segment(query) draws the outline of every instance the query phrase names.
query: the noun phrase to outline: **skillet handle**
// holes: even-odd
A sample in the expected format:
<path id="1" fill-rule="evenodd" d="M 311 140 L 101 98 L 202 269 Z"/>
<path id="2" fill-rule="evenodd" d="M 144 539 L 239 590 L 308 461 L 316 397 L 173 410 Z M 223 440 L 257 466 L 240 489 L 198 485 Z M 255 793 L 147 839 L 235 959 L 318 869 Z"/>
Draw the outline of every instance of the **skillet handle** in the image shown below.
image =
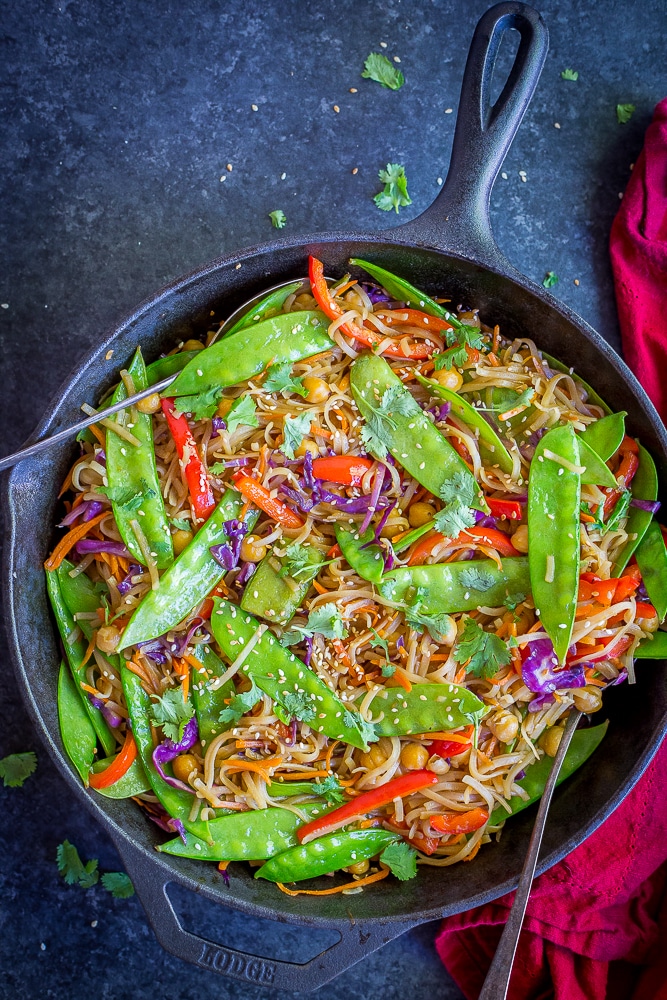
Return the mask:
<path id="1" fill-rule="evenodd" d="M 489 9 L 478 22 L 471 44 L 465 68 L 449 170 L 445 184 L 435 201 L 421 216 L 392 231 L 401 238 L 473 259 L 487 266 L 506 266 L 506 262 L 495 242 L 490 224 L 489 205 L 492 187 L 539 80 L 548 49 L 548 30 L 538 10 L 519 2 L 502 2 Z M 490 101 L 491 84 L 495 62 L 503 35 L 514 28 L 520 33 L 520 42 L 513 66 L 502 92 L 492 108 Z"/>
<path id="2" fill-rule="evenodd" d="M 420 921 L 363 924 L 352 920 L 343 927 L 334 928 L 342 935 L 339 940 L 305 964 L 256 956 L 220 944 L 185 930 L 181 924 L 166 890 L 171 881 L 150 858 L 123 838 L 113 838 L 152 928 L 161 946 L 173 955 L 199 967 L 253 985 L 293 991 L 313 991 L 328 982 L 365 957 L 416 925 Z M 229 903 L 233 906 L 235 901 L 231 897 Z"/>

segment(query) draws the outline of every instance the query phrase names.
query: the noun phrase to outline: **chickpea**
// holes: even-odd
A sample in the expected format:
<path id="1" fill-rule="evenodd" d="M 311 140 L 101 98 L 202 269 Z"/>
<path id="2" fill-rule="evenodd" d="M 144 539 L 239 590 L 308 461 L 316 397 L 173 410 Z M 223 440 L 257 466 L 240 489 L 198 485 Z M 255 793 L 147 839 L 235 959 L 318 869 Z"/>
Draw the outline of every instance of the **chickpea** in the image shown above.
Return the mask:
<path id="1" fill-rule="evenodd" d="M 98 649 L 105 653 L 115 653 L 119 644 L 121 635 L 120 630 L 114 625 L 107 625 L 100 628 L 97 633 L 96 642 Z"/>
<path id="2" fill-rule="evenodd" d="M 528 553 L 528 526 L 525 524 L 521 524 L 516 530 L 511 537 L 511 541 L 516 550 L 523 553 Z"/>
<path id="3" fill-rule="evenodd" d="M 244 537 L 241 546 L 240 554 L 243 561 L 250 562 L 258 562 L 262 560 L 266 554 L 267 548 L 258 536 L 250 534 Z"/>
<path id="4" fill-rule="evenodd" d="M 510 712 L 502 711 L 494 716 L 488 723 L 489 728 L 493 734 L 500 742 L 505 744 L 509 743 L 516 738 L 519 728 L 519 723 L 516 717 Z"/>
<path id="5" fill-rule="evenodd" d="M 199 340 L 193 339 L 188 339 L 183 345 L 183 351 L 200 351 L 205 349 L 205 345 Z"/>
<path id="6" fill-rule="evenodd" d="M 575 709 L 590 714 L 599 710 L 602 706 L 602 696 L 599 688 L 592 685 L 587 685 L 586 687 L 575 690 L 573 697 Z"/>
<path id="7" fill-rule="evenodd" d="M 294 311 L 309 310 L 317 309 L 317 303 L 313 296 L 305 292 L 297 295 L 294 300 L 293 307 Z"/>
<path id="8" fill-rule="evenodd" d="M 368 870 L 369 866 L 369 860 L 364 860 L 348 866 L 345 870 L 354 875 L 362 875 Z"/>
<path id="9" fill-rule="evenodd" d="M 137 402 L 136 407 L 141 413 L 150 414 L 156 413 L 161 407 L 161 399 L 159 393 L 154 393 Z"/>
<path id="10" fill-rule="evenodd" d="M 404 527 L 401 523 L 393 522 L 395 523 L 388 522 L 383 528 L 380 533 L 380 537 L 385 538 L 390 538 L 390 539 L 403 532 Z"/>
<path id="11" fill-rule="evenodd" d="M 319 457 L 319 447 L 313 440 L 304 439 L 294 452 L 296 457 L 304 457 L 308 451 L 314 458 Z"/>
<path id="12" fill-rule="evenodd" d="M 303 385 L 307 392 L 306 400 L 310 403 L 321 403 L 325 401 L 330 394 L 330 388 L 326 381 L 316 376 L 308 376 L 303 379 Z"/>
<path id="13" fill-rule="evenodd" d="M 198 764 L 196 758 L 190 753 L 179 754 L 174 760 L 172 765 L 174 776 L 180 780 L 187 782 L 190 775 L 194 772 L 198 770 Z"/>
<path id="14" fill-rule="evenodd" d="M 429 758 L 429 752 L 427 748 L 417 743 L 411 742 L 404 744 L 401 750 L 400 757 L 401 763 L 406 770 L 422 770 L 426 765 Z"/>
<path id="15" fill-rule="evenodd" d="M 219 402 L 217 406 L 216 412 L 216 416 L 220 417 L 224 419 L 228 414 L 234 401 L 226 398 L 222 398 Z"/>
<path id="16" fill-rule="evenodd" d="M 172 542 L 175 554 L 178 555 L 182 552 L 193 539 L 193 535 L 192 531 L 184 529 L 179 529 L 172 535 Z"/>
<path id="17" fill-rule="evenodd" d="M 370 770 L 380 766 L 386 761 L 386 756 L 378 744 L 374 742 L 371 746 L 369 751 L 361 754 L 359 761 L 361 765 Z"/>
<path id="18" fill-rule="evenodd" d="M 443 369 L 434 372 L 431 377 L 441 385 L 453 391 L 458 391 L 463 382 L 462 376 L 453 366 L 451 370 Z"/>
<path id="19" fill-rule="evenodd" d="M 408 509 L 407 515 L 410 526 L 414 528 L 422 526 L 433 519 L 435 511 L 433 506 L 425 502 L 417 502 L 412 504 Z"/>
<path id="20" fill-rule="evenodd" d="M 555 757 L 563 734 L 562 727 L 556 725 L 550 727 L 543 732 L 539 740 L 539 744 L 548 756 Z"/>

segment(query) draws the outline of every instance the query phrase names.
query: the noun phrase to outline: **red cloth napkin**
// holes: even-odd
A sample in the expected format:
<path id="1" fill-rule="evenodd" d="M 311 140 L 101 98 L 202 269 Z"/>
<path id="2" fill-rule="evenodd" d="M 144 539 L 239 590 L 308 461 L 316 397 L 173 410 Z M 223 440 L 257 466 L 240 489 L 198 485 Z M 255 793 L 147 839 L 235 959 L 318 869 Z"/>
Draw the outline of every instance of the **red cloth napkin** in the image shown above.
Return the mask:
<path id="1" fill-rule="evenodd" d="M 667 741 L 661 748 L 639 783 L 606 822 L 576 850 L 534 882 L 507 997 L 513 1000 L 667 1000 L 667 802 L 664 795 L 664 776 L 667 770 Z M 625 357 L 667 423 L 667 98 L 658 105 L 611 232 L 611 255 Z M 446 919 L 435 942 L 439 955 L 468 1000 L 477 1000 L 514 896 L 510 894 L 490 904 Z"/>

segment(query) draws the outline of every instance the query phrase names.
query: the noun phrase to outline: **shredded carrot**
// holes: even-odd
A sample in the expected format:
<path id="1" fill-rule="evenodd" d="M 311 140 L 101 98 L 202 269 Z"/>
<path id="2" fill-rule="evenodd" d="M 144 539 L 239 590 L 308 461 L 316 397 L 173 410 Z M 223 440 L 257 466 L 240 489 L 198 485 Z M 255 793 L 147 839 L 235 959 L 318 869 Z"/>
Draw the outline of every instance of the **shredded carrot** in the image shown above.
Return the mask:
<path id="1" fill-rule="evenodd" d="M 229 861 L 220 861 L 218 864 L 218 870 L 222 872 L 226 871 L 230 863 Z"/>
<path id="2" fill-rule="evenodd" d="M 349 429 L 349 422 L 341 409 L 333 407 L 334 412 L 338 415 L 341 422 L 342 429 L 343 433 L 347 433 Z"/>
<path id="3" fill-rule="evenodd" d="M 358 826 L 362 829 L 365 829 L 380 825 L 381 821 L 378 817 L 372 818 L 372 817 L 361 821 Z"/>
<path id="4" fill-rule="evenodd" d="M 394 675 L 393 673 L 393 678 L 408 694 L 412 689 L 412 684 L 408 678 L 407 673 L 403 667 L 397 666 Z"/>
<path id="5" fill-rule="evenodd" d="M 608 682 L 605 679 L 593 677 L 594 668 L 585 668 L 585 674 L 587 683 L 595 686 L 604 687 L 606 686 Z"/>
<path id="6" fill-rule="evenodd" d="M 283 892 L 291 896 L 296 896 L 303 894 L 319 896 L 336 894 L 351 889 L 376 882 L 386 877 L 389 873 L 389 868 L 383 865 L 380 871 L 361 879 L 328 889 L 322 890 L 290 890 L 282 882 L 276 882 L 277 887 Z"/>
<path id="7" fill-rule="evenodd" d="M 541 621 L 537 620 L 528 630 L 528 634 L 529 633 L 540 630 L 542 627 Z"/>
<path id="8" fill-rule="evenodd" d="M 353 665 L 345 645 L 340 639 L 333 639 L 332 645 L 337 655 L 343 664 L 349 668 Z"/>
<path id="9" fill-rule="evenodd" d="M 133 659 L 125 661 L 125 666 L 145 683 L 151 690 L 155 692 L 155 686 L 152 679 L 145 669 Z"/>
<path id="10" fill-rule="evenodd" d="M 72 482 L 73 472 L 77 462 L 75 462 L 70 469 L 68 473 L 58 494 L 58 498 L 62 497 L 70 488 L 72 486 Z M 82 498 L 84 494 L 80 494 Z"/>
<path id="11" fill-rule="evenodd" d="M 80 682 L 80 687 L 89 694 L 93 695 L 94 697 L 101 698 L 103 697 L 101 693 L 95 688 L 91 686 L 84 682 Z"/>
<path id="12" fill-rule="evenodd" d="M 320 595 L 325 594 L 328 592 L 326 588 L 316 580 L 314 580 L 311 582 Z"/>
<path id="13" fill-rule="evenodd" d="M 326 439 L 330 439 L 333 437 L 332 433 L 327 429 L 319 427 L 316 423 L 311 423 L 310 428 L 310 432 L 314 435 L 323 437 Z"/>
<path id="14" fill-rule="evenodd" d="M 587 514 L 583 512 L 580 512 L 580 520 L 586 523 L 591 523 L 595 522 L 595 518 L 591 515 Z"/>
<path id="15" fill-rule="evenodd" d="M 309 780 L 319 778 L 326 778 L 329 773 L 328 771 L 318 770 L 320 771 L 308 772 L 292 772 L 282 773 L 278 776 L 280 781 L 288 781 L 292 780 L 301 781 L 305 779 Z"/>
<path id="16" fill-rule="evenodd" d="M 492 342 L 492 353 L 497 354 L 499 343 L 500 329 L 499 325 L 495 325 L 493 333 Z"/>
<path id="17" fill-rule="evenodd" d="M 225 773 L 230 774 L 246 771 L 257 773 L 268 783 L 270 779 L 269 770 L 276 767 L 283 762 L 283 758 L 280 754 L 271 758 L 267 758 L 259 761 L 237 760 L 226 762 Z"/>
<path id="18" fill-rule="evenodd" d="M 487 359 L 493 367 L 499 367 L 500 363 L 494 352 L 488 352 Z"/>
<path id="19" fill-rule="evenodd" d="M 87 663 L 91 656 L 95 648 L 96 644 L 96 633 L 93 633 L 87 648 L 83 659 L 80 665 L 81 668 Z"/>
<path id="20" fill-rule="evenodd" d="M 182 682 L 183 692 L 183 699 L 185 703 L 188 699 L 189 689 L 189 682 L 190 674 L 189 665 L 182 659 L 173 656 L 173 663 L 177 673 Z"/>
<path id="21" fill-rule="evenodd" d="M 88 428 L 92 433 L 102 448 L 105 448 L 106 444 L 106 441 L 104 433 L 101 430 L 96 424 L 92 424 Z"/>
<path id="22" fill-rule="evenodd" d="M 251 506 L 252 505 L 250 500 L 246 500 L 241 509 L 239 513 L 238 518 L 240 521 L 244 521 Z"/>
<path id="23" fill-rule="evenodd" d="M 467 856 L 462 859 L 464 861 L 470 861 L 474 859 L 479 850 L 481 846 L 481 837 L 472 850 Z"/>
<path id="24" fill-rule="evenodd" d="M 88 521 L 74 527 L 64 536 L 56 546 L 51 555 L 46 561 L 44 565 L 47 570 L 54 570 L 58 568 L 64 559 L 77 542 L 83 538 L 108 515 L 108 511 L 105 511 Z"/>
<path id="25" fill-rule="evenodd" d="M 456 684 L 461 684 L 465 678 L 466 672 L 466 667 L 464 664 L 457 672 L 455 676 L 454 680 Z"/>
<path id="26" fill-rule="evenodd" d="M 260 449 L 260 453 L 258 467 L 259 478 L 261 482 L 263 480 L 267 465 L 267 455 L 268 447 L 265 443 Z"/>
<path id="27" fill-rule="evenodd" d="M 330 745 L 326 753 L 325 759 L 327 771 L 331 771 L 331 759 L 335 748 L 341 741 L 335 739 Z"/>
<path id="28" fill-rule="evenodd" d="M 346 291 L 357 283 L 357 279 L 351 279 L 335 290 L 335 298 L 341 297 L 344 293 Z"/>

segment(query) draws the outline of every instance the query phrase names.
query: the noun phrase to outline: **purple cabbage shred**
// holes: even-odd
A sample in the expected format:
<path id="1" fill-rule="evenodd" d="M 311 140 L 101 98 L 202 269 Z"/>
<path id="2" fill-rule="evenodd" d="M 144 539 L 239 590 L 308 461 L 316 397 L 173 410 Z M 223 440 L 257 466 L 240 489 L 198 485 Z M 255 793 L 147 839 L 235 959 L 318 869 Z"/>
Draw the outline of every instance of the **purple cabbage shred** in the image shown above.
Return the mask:
<path id="1" fill-rule="evenodd" d="M 196 718 L 194 715 L 185 725 L 182 739 L 176 744 L 169 737 L 155 748 L 152 755 L 153 762 L 162 779 L 171 786 L 193 794 L 193 789 L 187 784 L 165 773 L 162 765 L 168 763 L 181 753 L 191 748 L 198 738 L 198 728 Z"/>
<path id="2" fill-rule="evenodd" d="M 218 416 L 214 416 L 211 421 L 212 425 L 212 429 L 211 438 L 219 436 L 219 432 L 226 429 L 226 423 L 223 418 Z"/>
<path id="3" fill-rule="evenodd" d="M 235 569 L 239 562 L 242 540 L 248 530 L 247 524 L 235 518 L 223 522 L 223 528 L 229 541 L 209 547 L 211 554 L 221 567 L 227 571 Z"/>
<path id="4" fill-rule="evenodd" d="M 630 502 L 630 506 L 643 510 L 652 514 L 656 514 L 659 510 L 661 506 L 660 501 L 649 501 L 633 498 Z"/>
<path id="5" fill-rule="evenodd" d="M 550 695 L 557 690 L 584 687 L 586 683 L 583 663 L 571 668 L 558 669 L 559 665 L 550 639 L 542 639 L 531 643 L 529 653 L 522 665 L 522 674 L 524 682 L 529 690 L 539 695 Z"/>
<path id="6" fill-rule="evenodd" d="M 390 295 L 380 286 L 371 282 L 359 282 L 359 284 L 370 300 L 372 304 L 383 303 L 389 304 L 392 301 Z"/>
<path id="7" fill-rule="evenodd" d="M 256 563 L 246 562 L 242 564 L 242 565 L 235 582 L 240 586 L 244 586 L 250 580 L 256 569 Z"/>
<path id="8" fill-rule="evenodd" d="M 313 650 L 313 637 L 308 635 L 304 637 L 306 647 L 306 654 L 304 660 L 306 666 L 310 666 Z"/>
<path id="9" fill-rule="evenodd" d="M 75 547 L 78 554 L 83 555 L 94 553 L 106 553 L 125 558 L 130 558 L 131 554 L 123 543 L 109 540 L 102 541 L 94 539 L 82 539 L 77 542 Z"/>

